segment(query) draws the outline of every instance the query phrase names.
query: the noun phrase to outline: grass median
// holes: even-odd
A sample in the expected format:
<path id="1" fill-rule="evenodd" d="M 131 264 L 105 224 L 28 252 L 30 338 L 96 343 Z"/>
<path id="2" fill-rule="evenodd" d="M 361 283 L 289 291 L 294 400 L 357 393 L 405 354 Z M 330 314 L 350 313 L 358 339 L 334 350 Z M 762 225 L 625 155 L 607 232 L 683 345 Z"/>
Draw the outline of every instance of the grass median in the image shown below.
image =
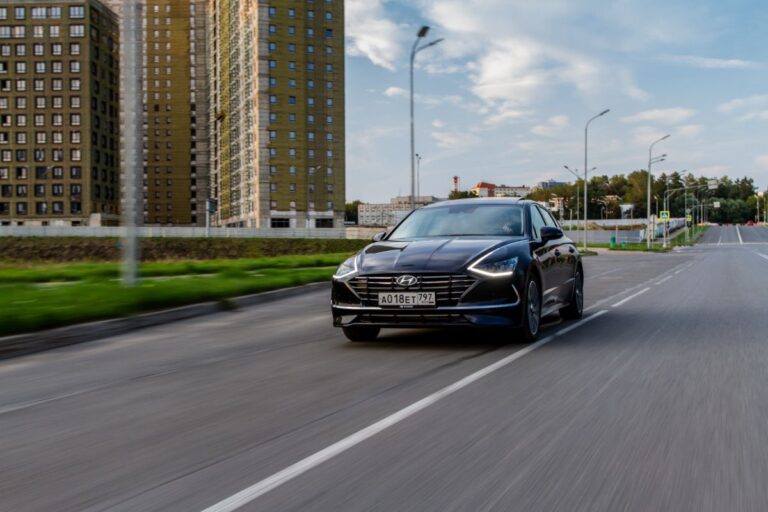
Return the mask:
<path id="1" fill-rule="evenodd" d="M 317 282 L 329 281 L 337 265 L 349 255 L 343 254 L 328 254 L 324 255 L 228 260 L 146 263 L 141 266 L 142 281 L 137 287 L 123 288 L 118 279 L 119 266 L 107 263 L 42 266 L 0 266 L 0 336 L 28 332 L 97 320 L 129 316 L 140 313 L 203 302 L 218 300 Z"/>
<path id="2" fill-rule="evenodd" d="M 116 281 L 83 281 L 65 285 L 45 286 L 26 284 L 0 285 L 0 336 L 34 331 L 89 321 L 127 316 L 138 313 L 262 292 L 299 285 L 330 280 L 335 267 L 319 267 L 296 269 L 265 269 L 256 274 L 233 271 L 217 274 L 177 277 L 159 280 L 148 280 L 133 288 L 124 288 Z"/>
<path id="3" fill-rule="evenodd" d="M 349 254 L 334 254 L 286 256 L 228 260 L 182 261 L 152 262 L 142 263 L 139 272 L 141 277 L 148 278 L 192 275 L 215 274 L 225 272 L 246 272 L 264 269 L 291 269 L 328 266 L 338 266 Z M 67 282 L 117 279 L 120 274 L 120 266 L 116 263 L 78 263 L 74 264 L 23 265 L 15 264 L 0 264 L 0 284 Z"/>

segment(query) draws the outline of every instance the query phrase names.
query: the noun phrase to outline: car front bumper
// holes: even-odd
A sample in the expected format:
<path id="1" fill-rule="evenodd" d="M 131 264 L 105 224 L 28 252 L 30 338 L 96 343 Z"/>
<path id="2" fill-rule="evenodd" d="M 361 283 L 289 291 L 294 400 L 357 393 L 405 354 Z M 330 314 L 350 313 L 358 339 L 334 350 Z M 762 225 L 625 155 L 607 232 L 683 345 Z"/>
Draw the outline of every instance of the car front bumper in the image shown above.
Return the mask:
<path id="1" fill-rule="evenodd" d="M 521 318 L 519 301 L 514 303 L 487 305 L 471 305 L 444 307 L 422 308 L 390 308 L 343 305 L 332 305 L 332 310 L 334 326 L 341 327 L 360 325 L 388 328 L 448 327 L 453 326 L 482 327 L 516 327 L 520 325 Z"/>

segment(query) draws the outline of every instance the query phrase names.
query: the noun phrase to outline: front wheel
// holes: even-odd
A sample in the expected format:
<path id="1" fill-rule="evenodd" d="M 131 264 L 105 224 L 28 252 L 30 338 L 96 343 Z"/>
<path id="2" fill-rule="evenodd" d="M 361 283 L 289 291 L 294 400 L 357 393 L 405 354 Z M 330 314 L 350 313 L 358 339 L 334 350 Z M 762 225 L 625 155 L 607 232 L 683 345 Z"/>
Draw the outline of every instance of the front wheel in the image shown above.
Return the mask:
<path id="1" fill-rule="evenodd" d="M 581 269 L 577 269 L 574 278 L 574 285 L 570 302 L 568 305 L 560 310 L 561 318 L 569 320 L 577 320 L 583 318 L 584 289 L 583 291 L 584 279 Z"/>
<path id="2" fill-rule="evenodd" d="M 525 342 L 532 343 L 538 338 L 541 320 L 541 296 L 537 280 L 531 276 L 526 280 L 525 293 L 524 310 L 522 316 L 522 324 L 520 328 L 520 335 Z"/>
<path id="3" fill-rule="evenodd" d="M 357 342 L 372 341 L 376 339 L 380 331 L 380 328 L 367 326 L 357 326 L 355 327 L 343 327 L 342 329 L 345 336 L 349 341 Z"/>

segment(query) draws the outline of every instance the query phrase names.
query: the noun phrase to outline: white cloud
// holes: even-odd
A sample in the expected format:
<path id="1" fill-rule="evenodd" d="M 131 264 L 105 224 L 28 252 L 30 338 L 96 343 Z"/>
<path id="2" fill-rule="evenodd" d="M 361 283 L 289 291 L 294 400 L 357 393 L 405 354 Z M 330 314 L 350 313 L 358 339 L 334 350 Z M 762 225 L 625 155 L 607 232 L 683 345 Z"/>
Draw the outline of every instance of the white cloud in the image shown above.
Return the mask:
<path id="1" fill-rule="evenodd" d="M 621 121 L 627 123 L 652 122 L 671 125 L 683 122 L 691 118 L 696 114 L 695 110 L 683 108 L 670 108 L 666 109 L 655 109 L 639 112 L 633 115 L 621 118 Z"/>
<path id="2" fill-rule="evenodd" d="M 736 98 L 724 103 L 718 105 L 717 110 L 722 113 L 732 113 L 746 110 L 757 109 L 768 106 L 768 95 L 756 95 L 742 98 Z"/>
<path id="3" fill-rule="evenodd" d="M 675 135 L 686 138 L 694 138 L 701 134 L 703 130 L 703 126 L 696 124 L 688 124 L 677 127 L 675 131 Z"/>
<path id="4" fill-rule="evenodd" d="M 384 95 L 391 98 L 396 97 L 408 97 L 408 91 L 404 89 L 399 87 L 391 86 L 384 91 Z"/>
<path id="5" fill-rule="evenodd" d="M 638 126 L 632 130 L 633 137 L 636 143 L 642 145 L 646 145 L 665 136 L 666 133 L 653 126 Z"/>
<path id="6" fill-rule="evenodd" d="M 348 55 L 358 57 L 366 57 L 374 64 L 392 71 L 396 69 L 395 63 L 401 54 L 401 35 L 398 25 L 386 17 L 383 0 L 345 0 L 345 13 L 346 19 L 345 28 L 347 41 L 346 50 Z"/>
<path id="7" fill-rule="evenodd" d="M 433 131 L 431 134 L 438 147 L 445 149 L 462 149 L 476 144 L 480 142 L 480 138 L 474 134 L 463 132 L 447 132 Z"/>
<path id="8" fill-rule="evenodd" d="M 729 114 L 739 114 L 739 121 L 760 120 L 768 120 L 768 95 L 757 95 L 749 97 L 737 98 L 718 105 L 717 110 L 722 113 Z"/>
<path id="9" fill-rule="evenodd" d="M 755 158 L 755 163 L 759 166 L 763 168 L 768 169 L 768 154 L 762 154 L 764 155 L 760 155 Z"/>
<path id="10" fill-rule="evenodd" d="M 532 128 L 531 132 L 537 135 L 548 137 L 552 137 L 557 135 L 565 128 L 569 125 L 569 118 L 564 115 L 557 115 L 549 118 L 545 123 L 537 125 Z"/>
<path id="11" fill-rule="evenodd" d="M 694 67 L 706 69 L 743 69 L 754 68 L 760 66 L 757 62 L 739 59 L 727 59 L 715 58 L 691 55 L 668 55 L 662 57 L 662 61 L 681 64 Z"/>
<path id="12" fill-rule="evenodd" d="M 436 119 L 432 122 L 432 126 L 439 129 L 445 127 L 445 122 L 442 121 L 438 119 Z"/>

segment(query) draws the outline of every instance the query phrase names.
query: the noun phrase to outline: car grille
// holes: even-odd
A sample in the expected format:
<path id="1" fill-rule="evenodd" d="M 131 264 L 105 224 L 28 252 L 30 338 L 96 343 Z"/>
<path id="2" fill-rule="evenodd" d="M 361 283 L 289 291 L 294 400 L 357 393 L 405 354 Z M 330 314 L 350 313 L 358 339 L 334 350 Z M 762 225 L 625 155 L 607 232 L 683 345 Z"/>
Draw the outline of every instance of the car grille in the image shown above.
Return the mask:
<path id="1" fill-rule="evenodd" d="M 397 324 L 422 326 L 425 325 L 439 325 L 454 324 L 456 325 L 469 324 L 469 322 L 463 315 L 459 314 L 421 313 L 407 313 L 400 311 L 384 314 L 363 314 L 358 316 L 355 323 L 361 323 L 386 324 L 393 325 Z"/>
<path id="2" fill-rule="evenodd" d="M 405 291 L 414 292 L 435 292 L 436 306 L 456 306 L 463 295 L 477 280 L 469 275 L 456 274 L 432 275 L 417 275 L 418 283 L 406 288 L 396 285 L 395 280 L 399 275 L 386 275 L 358 276 L 349 281 L 349 285 L 361 299 L 364 306 L 378 306 L 378 292 L 401 292 Z"/>

